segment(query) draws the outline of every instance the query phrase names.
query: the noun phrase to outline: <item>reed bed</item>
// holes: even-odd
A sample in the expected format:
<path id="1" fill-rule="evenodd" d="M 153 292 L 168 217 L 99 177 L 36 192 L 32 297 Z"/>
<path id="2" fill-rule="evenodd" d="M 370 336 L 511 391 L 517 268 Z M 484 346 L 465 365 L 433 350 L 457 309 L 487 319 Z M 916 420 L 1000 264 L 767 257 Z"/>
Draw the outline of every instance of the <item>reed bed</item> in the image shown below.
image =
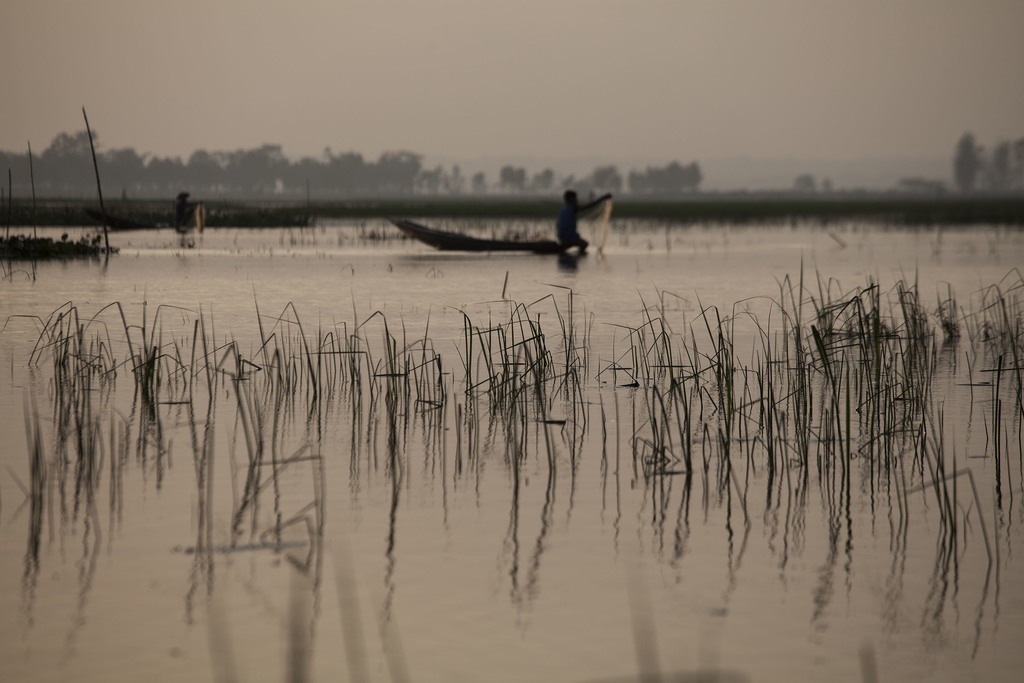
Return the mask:
<path id="1" fill-rule="evenodd" d="M 253 398 L 239 401 L 240 420 L 260 419 L 244 407 L 253 401 L 290 406 L 290 413 L 305 417 L 353 392 L 390 400 L 393 419 L 416 412 L 441 411 L 461 394 L 464 404 L 485 399 L 489 412 L 514 414 L 525 406 L 541 421 L 571 421 L 586 430 L 588 394 L 598 381 L 612 377 L 616 387 L 635 389 L 647 422 L 633 437 L 652 474 L 667 474 L 670 462 L 692 472 L 695 447 L 728 465 L 734 455 L 757 458 L 769 471 L 792 466 L 824 476 L 836 468 L 847 478 L 852 459 L 865 460 L 881 476 L 939 417 L 932 390 L 937 356 L 944 345 L 957 344 L 963 327 L 970 343 L 971 372 L 994 377 L 992 447 L 1006 447 L 1005 431 L 1021 413 L 1021 359 L 1024 330 L 1021 297 L 1024 281 L 1016 270 L 1002 282 L 981 291 L 977 309 L 960 309 L 952 292 L 928 312 L 914 282 L 899 281 L 885 291 L 874 281 L 848 291 L 817 276 L 813 289 L 803 279 L 782 281 L 767 322 L 746 314 L 701 307 L 698 317 L 681 325 L 660 305 L 643 305 L 637 325 L 614 324 L 613 359 L 593 361 L 594 320 L 581 323 L 571 289 L 531 303 L 504 302 L 480 322 L 466 314 L 456 362 L 444 360 L 427 328 L 413 337 L 379 311 L 360 319 L 307 331 L 294 304 L 269 317 L 255 305 L 260 345 L 244 352 L 235 340 L 215 340 L 213 322 L 200 311 L 143 304 L 139 322 L 131 322 L 122 303 L 111 303 L 87 318 L 70 302 L 38 321 L 41 331 L 28 360 L 31 367 L 48 370 L 56 415 L 80 416 L 76 439 L 87 440 L 93 401 L 108 401 L 120 374 L 129 377 L 140 416 L 151 420 L 160 406 L 193 402 L 197 386 L 213 396 L 225 383 Z M 738 359 L 736 325 L 753 324 L 756 343 L 749 361 Z M 553 336 L 541 325 L 541 310 L 556 321 Z M 174 318 L 175 333 L 167 331 L 166 318 Z M 1002 415 L 1010 403 L 1017 413 Z"/>
<path id="2" fill-rule="evenodd" d="M 325 460 L 349 449 L 352 481 L 359 482 L 362 468 L 382 466 L 393 485 L 392 525 L 402 491 L 411 434 L 419 432 L 429 466 L 471 475 L 492 453 L 503 460 L 513 500 L 518 500 L 525 463 L 534 458 L 547 471 L 552 488 L 557 471 L 568 464 L 572 473 L 588 439 L 599 442 L 604 470 L 611 449 L 631 453 L 633 469 L 663 516 L 673 496 L 683 514 L 694 500 L 723 506 L 747 528 L 760 500 L 765 515 L 800 513 L 816 491 L 828 522 L 833 559 L 849 544 L 851 509 L 862 497 L 889 513 L 894 555 L 905 544 L 913 510 L 924 500 L 937 528 L 938 566 L 955 565 L 970 536 L 980 535 L 990 573 L 1000 565 L 992 515 L 1023 494 L 1021 432 L 1024 421 L 1024 277 L 1017 271 L 963 301 L 947 290 L 930 309 L 914 280 L 900 279 L 887 288 L 872 280 L 852 288 L 804 270 L 781 281 L 762 321 L 739 305 L 726 312 L 700 304 L 698 315 L 686 320 L 670 304 L 674 295 L 661 292 L 652 306 L 642 299 L 636 323 L 600 325 L 580 309 L 571 289 L 559 288 L 537 302 L 494 301 L 482 319 L 462 310 L 462 337 L 440 343 L 431 337 L 429 319 L 420 333 L 378 311 L 311 329 L 293 304 L 269 316 L 254 302 L 258 343 L 248 349 L 235 339 L 218 339 L 213 318 L 201 310 L 142 305 L 140 320 L 133 320 L 122 303 L 111 303 L 89 317 L 70 301 L 44 318 L 31 318 L 41 331 L 27 360 L 50 399 L 45 410 L 26 402 L 30 470 L 31 528 L 27 566 L 38 565 L 38 545 L 48 510 L 61 509 L 60 519 L 96 519 L 97 492 L 104 471 L 109 471 L 111 511 L 121 510 L 121 472 L 132 462 L 156 473 L 157 487 L 170 458 L 166 422 L 172 414 L 187 422 L 199 496 L 194 575 L 212 577 L 213 460 L 236 459 L 242 483 L 232 506 L 230 547 L 286 547 L 297 533 L 307 554 L 288 558 L 318 584 L 323 553 Z M 959 388 L 986 416 L 986 459 L 992 463 L 993 512 L 983 504 L 979 478 L 949 437 L 945 397 L 936 391 L 937 369 L 943 358 L 965 356 L 969 380 Z M 281 478 L 297 471 L 308 473 L 309 503 L 289 506 L 280 497 Z M 351 443 L 342 446 L 325 438 L 326 424 L 340 415 L 351 421 Z M 213 430 L 229 424 L 231 453 L 217 453 Z M 115 409 L 114 394 L 133 392 L 128 416 Z M 753 339 L 749 358 L 742 358 L 740 340 Z M 594 338 L 610 330 L 612 341 L 600 347 Z M 512 523 L 506 545 L 518 546 Z M 439 349 L 454 348 L 454 359 Z"/>

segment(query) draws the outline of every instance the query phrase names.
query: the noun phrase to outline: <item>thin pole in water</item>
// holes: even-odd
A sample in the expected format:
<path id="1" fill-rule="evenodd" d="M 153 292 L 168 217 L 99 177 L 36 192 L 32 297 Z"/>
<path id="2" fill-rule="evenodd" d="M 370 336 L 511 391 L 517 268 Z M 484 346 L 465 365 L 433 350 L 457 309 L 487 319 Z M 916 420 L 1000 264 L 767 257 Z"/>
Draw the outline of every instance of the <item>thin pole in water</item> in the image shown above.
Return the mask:
<path id="1" fill-rule="evenodd" d="M 34 169 L 33 158 L 30 140 L 28 143 L 28 149 L 30 172 L 30 181 L 32 193 L 32 217 L 33 237 L 37 237 L 36 222 L 36 193 L 34 183 Z"/>
<path id="2" fill-rule="evenodd" d="M 86 112 L 84 105 L 82 108 L 83 116 L 87 129 L 96 179 L 100 207 L 100 211 L 104 218 L 103 222 L 105 251 L 109 255 L 109 247 L 108 228 L 105 209 L 103 203 L 102 190 L 93 139 Z"/>
<path id="3" fill-rule="evenodd" d="M 13 196 L 12 195 L 13 188 L 12 179 L 12 173 L 10 168 L 8 168 L 8 186 L 6 206 L 7 207 L 6 218 L 6 235 L 8 239 L 9 237 L 11 221 L 12 203 Z"/>

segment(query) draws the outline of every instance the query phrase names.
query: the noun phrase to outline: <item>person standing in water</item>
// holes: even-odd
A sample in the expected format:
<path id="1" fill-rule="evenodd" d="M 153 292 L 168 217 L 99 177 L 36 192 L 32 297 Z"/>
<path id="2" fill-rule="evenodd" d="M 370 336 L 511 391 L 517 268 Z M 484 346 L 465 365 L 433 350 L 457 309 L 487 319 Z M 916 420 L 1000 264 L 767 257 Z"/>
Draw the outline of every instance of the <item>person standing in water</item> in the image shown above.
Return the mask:
<path id="1" fill-rule="evenodd" d="M 180 233 L 185 233 L 194 228 L 200 232 L 202 232 L 205 226 L 206 212 L 203 202 L 188 202 L 189 192 L 181 192 L 176 196 L 175 207 L 175 230 Z"/>
<path id="2" fill-rule="evenodd" d="M 187 224 L 194 214 L 195 208 L 195 204 L 188 202 L 189 192 L 181 192 L 176 196 L 175 207 L 175 231 L 182 232 L 187 231 L 191 226 Z"/>
<path id="3" fill-rule="evenodd" d="M 584 205 L 579 205 L 577 193 L 573 190 L 566 190 L 563 196 L 564 204 L 558 215 L 556 226 L 558 243 L 569 248 L 578 246 L 580 254 L 585 252 L 590 243 L 579 235 L 577 224 L 579 214 L 583 213 L 612 198 L 611 193 L 607 193 Z"/>

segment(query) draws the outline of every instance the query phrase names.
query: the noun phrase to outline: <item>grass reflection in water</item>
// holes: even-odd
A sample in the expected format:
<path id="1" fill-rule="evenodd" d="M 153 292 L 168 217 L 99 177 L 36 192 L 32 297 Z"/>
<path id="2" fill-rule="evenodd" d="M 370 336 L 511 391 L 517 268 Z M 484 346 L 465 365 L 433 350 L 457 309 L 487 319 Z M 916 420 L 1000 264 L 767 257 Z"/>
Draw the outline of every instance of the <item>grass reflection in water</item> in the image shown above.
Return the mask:
<path id="1" fill-rule="evenodd" d="M 885 289 L 874 280 L 848 291 L 822 276 L 783 278 L 766 320 L 754 319 L 739 305 L 731 312 L 705 307 L 679 330 L 665 296 L 653 304 L 643 301 L 637 322 L 612 324 L 618 331 L 612 358 L 599 358 L 591 343 L 595 323 L 578 312 L 572 290 L 562 287 L 536 302 L 495 301 L 486 321 L 463 312 L 462 338 L 437 342 L 425 331 L 415 336 L 381 312 L 309 330 L 292 303 L 275 316 L 255 310 L 260 342 L 254 349 L 217 335 L 211 314 L 162 305 L 133 322 L 116 301 L 89 315 L 72 302 L 37 320 L 40 333 L 29 358 L 33 386 L 25 405 L 30 481 L 23 485 L 30 519 L 23 583 L 27 615 L 39 590 L 43 538 L 82 526 L 83 543 L 78 610 L 84 611 L 102 543 L 100 491 L 106 490 L 111 535 L 125 515 L 124 474 L 132 466 L 151 474 L 158 490 L 172 462 L 172 434 L 186 433 L 195 477 L 195 543 L 179 549 L 193 561 L 185 610 L 191 623 L 201 594 L 212 595 L 220 556 L 274 551 L 295 569 L 288 623 L 290 680 L 307 680 L 327 554 L 332 554 L 349 671 L 354 680 L 365 680 L 371 655 L 361 627 L 351 547 L 330 543 L 325 511 L 328 497 L 359 499 L 361 482 L 382 474 L 388 484 L 388 535 L 378 624 L 383 655 L 393 680 L 417 679 L 404 653 L 393 612 L 398 575 L 397 527 L 410 486 L 412 440 L 419 434 L 425 477 L 439 470 L 447 520 L 447 481 L 471 484 L 485 466 L 504 468 L 511 508 L 500 554 L 513 603 L 526 610 L 538 593 L 560 477 L 570 477 L 570 496 L 576 496 L 576 472 L 584 453 L 600 451 L 602 482 L 628 472 L 645 497 L 646 524 L 666 546 L 668 563 L 685 554 L 691 516 L 722 505 L 728 540 L 728 602 L 755 518 L 763 519 L 782 572 L 806 535 L 812 494 L 818 492 L 828 551 L 814 594 L 813 622 L 824 619 L 841 573 L 850 582 L 854 518 L 864 506 L 887 526 L 891 556 L 890 603 L 898 602 L 910 534 L 935 533 L 936 555 L 924 627 L 941 622 L 967 553 L 981 553 L 986 572 L 978 602 L 975 647 L 981 638 L 983 607 L 999 582 L 1001 533 L 1021 481 L 1022 357 L 1024 350 L 1024 282 L 1016 270 L 962 308 L 952 291 L 930 309 L 914 283 L 902 280 Z M 985 453 L 958 453 L 937 381 L 960 376 L 961 353 L 969 366 L 956 394 L 984 415 Z M 227 618 L 215 600 L 209 604 L 213 665 L 220 678 L 234 678 L 237 656 Z M 632 607 L 638 671 L 656 678 L 661 666 L 644 633 L 656 629 L 636 587 Z M 546 480 L 537 535 L 524 542 L 524 487 L 535 464 Z M 229 537 L 216 537 L 224 503 L 214 500 L 216 461 L 230 461 Z M 349 492 L 328 483 L 327 464 L 349 452 Z M 757 342 L 746 360 L 737 351 L 736 326 L 753 323 Z M 968 457 L 984 457 L 993 480 L 980 480 Z M 921 505 L 927 509 L 928 528 L 911 527 Z M 338 441 L 337 422 L 351 425 L 348 443 Z M 875 665 L 871 651 L 861 655 L 865 678 Z M 229 432 L 227 453 L 214 435 Z M 664 680 L 692 680 L 680 671 Z"/>

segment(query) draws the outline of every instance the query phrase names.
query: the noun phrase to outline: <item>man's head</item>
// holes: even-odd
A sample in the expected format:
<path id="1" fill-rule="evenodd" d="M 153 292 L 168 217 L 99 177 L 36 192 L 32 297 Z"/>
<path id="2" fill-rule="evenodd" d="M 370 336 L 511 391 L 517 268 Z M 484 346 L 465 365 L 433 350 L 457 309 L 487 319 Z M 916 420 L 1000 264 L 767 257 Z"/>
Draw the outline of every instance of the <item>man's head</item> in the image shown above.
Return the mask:
<path id="1" fill-rule="evenodd" d="M 577 193 L 573 190 L 566 190 L 563 195 L 563 198 L 566 204 L 577 205 L 578 201 Z"/>

